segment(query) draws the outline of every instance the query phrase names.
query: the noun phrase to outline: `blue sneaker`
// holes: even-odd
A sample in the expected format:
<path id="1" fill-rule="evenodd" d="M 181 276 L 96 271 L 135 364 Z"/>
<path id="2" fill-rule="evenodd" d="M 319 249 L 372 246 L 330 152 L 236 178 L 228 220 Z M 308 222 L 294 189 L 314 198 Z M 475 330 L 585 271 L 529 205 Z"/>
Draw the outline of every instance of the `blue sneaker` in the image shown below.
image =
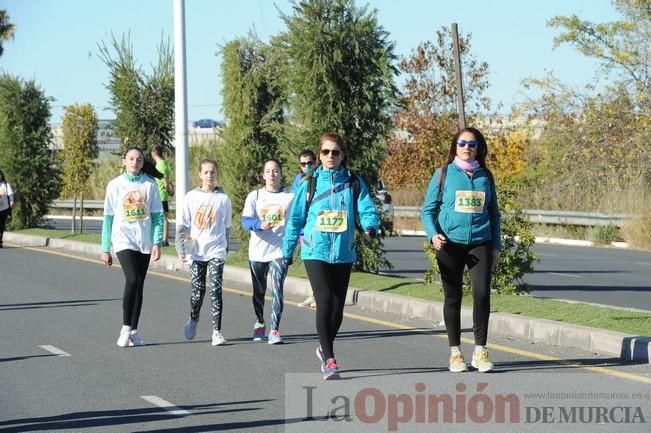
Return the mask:
<path id="1" fill-rule="evenodd" d="M 268 336 L 268 344 L 272 345 L 282 343 L 282 339 L 278 330 L 272 330 Z"/>
<path id="2" fill-rule="evenodd" d="M 324 380 L 336 380 L 340 378 L 340 375 L 338 367 L 334 358 L 329 358 L 324 364 L 325 367 L 322 369 Z"/>
<path id="3" fill-rule="evenodd" d="M 264 323 L 256 322 L 254 326 L 253 335 L 253 341 L 261 341 L 265 339 L 265 331 L 266 327 Z"/>

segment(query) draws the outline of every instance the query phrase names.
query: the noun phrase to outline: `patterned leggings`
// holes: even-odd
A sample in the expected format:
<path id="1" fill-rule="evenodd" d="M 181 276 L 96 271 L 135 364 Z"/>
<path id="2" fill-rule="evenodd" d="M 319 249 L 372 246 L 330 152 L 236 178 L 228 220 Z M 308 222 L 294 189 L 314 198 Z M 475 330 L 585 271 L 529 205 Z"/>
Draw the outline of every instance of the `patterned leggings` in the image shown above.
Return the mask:
<path id="1" fill-rule="evenodd" d="M 199 320 L 202 305 L 206 290 L 206 275 L 210 284 L 211 298 L 211 308 L 213 329 L 221 330 L 222 308 L 223 308 L 222 297 L 222 285 L 224 264 L 224 260 L 218 259 L 212 259 L 209 261 L 193 261 L 190 268 L 191 272 L 191 282 L 192 290 L 190 303 L 191 307 L 190 318 L 195 321 Z"/>
<path id="2" fill-rule="evenodd" d="M 284 264 L 282 259 L 277 259 L 270 262 L 256 262 L 250 261 L 250 266 L 253 288 L 253 294 L 252 298 L 255 314 L 258 322 L 264 323 L 264 299 L 267 287 L 267 274 L 270 270 L 271 278 L 272 300 L 272 312 L 271 317 L 272 321 L 271 330 L 278 330 L 283 310 L 284 298 L 283 289 L 284 281 L 287 275 L 288 267 Z"/>

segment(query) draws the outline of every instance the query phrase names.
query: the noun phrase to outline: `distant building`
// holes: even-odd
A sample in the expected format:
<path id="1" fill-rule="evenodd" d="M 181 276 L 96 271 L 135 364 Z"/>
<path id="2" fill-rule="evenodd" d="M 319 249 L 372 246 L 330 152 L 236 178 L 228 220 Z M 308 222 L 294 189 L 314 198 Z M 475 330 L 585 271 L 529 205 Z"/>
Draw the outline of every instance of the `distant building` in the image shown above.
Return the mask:
<path id="1" fill-rule="evenodd" d="M 103 119 L 98 121 L 98 127 L 97 138 L 99 149 L 99 155 L 100 159 L 104 154 L 113 154 L 119 152 L 121 143 L 121 139 L 113 133 L 110 127 L 113 119 Z M 206 144 L 210 142 L 216 142 L 220 144 L 224 141 L 221 138 L 221 123 L 218 127 L 212 128 L 200 127 L 194 128 L 194 122 L 188 122 L 188 144 L 191 146 Z M 53 124 L 51 127 L 53 138 L 52 149 L 63 149 L 63 124 Z"/>

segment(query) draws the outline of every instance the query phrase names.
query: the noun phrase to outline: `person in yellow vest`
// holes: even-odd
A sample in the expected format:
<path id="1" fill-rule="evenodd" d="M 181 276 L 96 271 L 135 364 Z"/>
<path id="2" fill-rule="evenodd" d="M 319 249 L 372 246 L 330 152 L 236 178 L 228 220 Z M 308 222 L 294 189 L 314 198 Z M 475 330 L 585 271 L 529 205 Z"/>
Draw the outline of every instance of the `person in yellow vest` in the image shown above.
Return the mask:
<path id="1" fill-rule="evenodd" d="M 161 245 L 164 247 L 169 245 L 168 239 L 169 227 L 168 215 L 169 213 L 169 200 L 173 192 L 173 188 L 170 179 L 171 172 L 169 164 L 164 158 L 163 153 L 163 148 L 158 145 L 154 145 L 151 150 L 151 156 L 155 163 L 156 170 L 164 176 L 160 179 L 156 179 L 163 207 L 164 214 L 163 223 L 163 240 Z"/>

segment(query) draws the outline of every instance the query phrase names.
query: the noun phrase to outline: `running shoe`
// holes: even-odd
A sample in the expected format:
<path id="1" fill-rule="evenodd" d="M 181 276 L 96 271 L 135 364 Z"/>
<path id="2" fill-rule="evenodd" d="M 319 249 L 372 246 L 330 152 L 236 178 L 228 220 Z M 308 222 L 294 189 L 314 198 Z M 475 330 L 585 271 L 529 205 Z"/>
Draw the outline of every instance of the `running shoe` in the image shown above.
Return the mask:
<path id="1" fill-rule="evenodd" d="M 449 361 L 449 370 L 454 373 L 463 372 L 467 371 L 468 369 L 462 354 L 458 353 L 459 354 L 451 354 Z"/>
<path id="2" fill-rule="evenodd" d="M 265 339 L 265 333 L 266 327 L 264 323 L 256 322 L 254 326 L 253 333 L 253 341 L 261 341 Z"/>
<path id="3" fill-rule="evenodd" d="M 212 345 L 214 346 L 218 346 L 222 345 L 226 343 L 226 339 L 223 336 L 219 330 L 213 330 L 212 339 Z"/>
<path id="4" fill-rule="evenodd" d="M 268 336 L 268 344 L 272 345 L 282 343 L 283 341 L 280 334 L 278 330 L 272 330 Z"/>
<path id="5" fill-rule="evenodd" d="M 145 344 L 137 329 L 133 329 L 135 330 L 131 330 L 129 337 L 129 341 L 128 345 L 131 346 L 144 346 Z"/>
<path id="6" fill-rule="evenodd" d="M 191 319 L 189 319 L 186 324 L 184 328 L 184 335 L 187 340 L 191 340 L 195 338 L 197 331 L 198 321 L 195 321 Z"/>
<path id="7" fill-rule="evenodd" d="M 330 358 L 324 363 L 324 367 L 322 367 L 323 376 L 324 380 L 335 380 L 340 378 L 339 370 L 335 358 Z"/>
<path id="8" fill-rule="evenodd" d="M 131 329 L 128 327 L 123 327 L 120 333 L 119 337 L 117 341 L 117 345 L 121 347 L 126 347 L 129 345 L 130 335 Z"/>
<path id="9" fill-rule="evenodd" d="M 474 351 L 471 363 L 472 367 L 476 368 L 480 372 L 488 372 L 492 370 L 494 366 L 492 362 L 490 361 L 488 351 L 484 346 L 480 349 Z"/>
<path id="10" fill-rule="evenodd" d="M 311 307 L 313 303 L 314 305 L 315 303 L 315 298 L 311 295 L 303 301 L 298 304 L 296 304 L 300 307 Z"/>

